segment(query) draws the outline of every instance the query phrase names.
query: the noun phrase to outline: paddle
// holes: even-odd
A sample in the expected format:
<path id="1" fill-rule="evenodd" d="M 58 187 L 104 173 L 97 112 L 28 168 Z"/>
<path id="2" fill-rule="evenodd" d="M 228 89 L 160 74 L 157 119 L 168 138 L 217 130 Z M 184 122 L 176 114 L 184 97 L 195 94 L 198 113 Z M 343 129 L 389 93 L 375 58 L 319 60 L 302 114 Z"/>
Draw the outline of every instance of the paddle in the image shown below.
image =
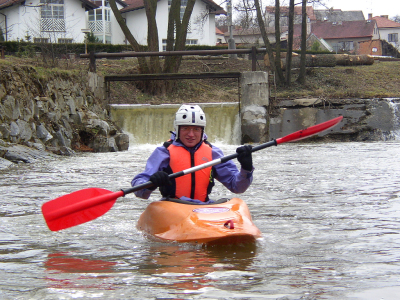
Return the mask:
<path id="1" fill-rule="evenodd" d="M 153 186 L 153 182 L 148 182 L 120 191 L 114 192 L 99 188 L 89 188 L 77 191 L 60 197 L 43 204 L 42 208 L 42 212 L 49 229 L 53 231 L 57 231 L 71 227 L 93 220 L 107 212 L 114 204 L 117 198 L 133 192 Z M 298 131 L 278 139 L 253 147 L 252 152 L 258 151 L 271 146 L 276 146 L 282 143 L 298 141 L 329 129 L 336 125 L 344 118 L 341 116 L 331 120 L 315 125 L 303 130 Z M 176 173 L 168 175 L 171 179 L 195 172 L 208 167 L 223 163 L 232 159 L 237 158 L 238 154 L 235 153 Z"/>

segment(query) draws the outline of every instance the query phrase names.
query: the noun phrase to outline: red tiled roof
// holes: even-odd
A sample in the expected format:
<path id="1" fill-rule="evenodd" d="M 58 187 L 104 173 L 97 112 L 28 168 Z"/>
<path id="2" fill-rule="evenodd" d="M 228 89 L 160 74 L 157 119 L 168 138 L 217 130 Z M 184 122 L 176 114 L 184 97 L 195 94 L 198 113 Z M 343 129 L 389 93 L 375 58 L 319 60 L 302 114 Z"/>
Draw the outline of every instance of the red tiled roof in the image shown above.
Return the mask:
<path id="1" fill-rule="evenodd" d="M 318 38 L 329 39 L 349 38 L 372 37 L 374 28 L 376 23 L 373 19 L 372 21 L 349 21 L 337 22 L 336 24 L 327 22 L 319 22 L 311 24 L 311 32 L 315 34 Z"/>
<path id="2" fill-rule="evenodd" d="M 0 0 L 0 8 L 4 8 L 20 3 L 25 2 L 22 0 Z"/>
<path id="3" fill-rule="evenodd" d="M 127 12 L 136 10 L 144 8 L 144 1 L 142 0 L 125 0 L 125 3 L 128 4 L 126 8 L 121 9 L 121 12 Z"/>
<path id="4" fill-rule="evenodd" d="M 400 27 L 400 23 L 398 23 L 394 21 L 390 20 L 386 17 L 378 16 L 371 18 L 377 22 L 378 29 L 379 28 L 395 28 Z"/>
<path id="5" fill-rule="evenodd" d="M 220 35 L 224 35 L 224 34 L 220 29 L 216 27 L 216 34 Z"/>

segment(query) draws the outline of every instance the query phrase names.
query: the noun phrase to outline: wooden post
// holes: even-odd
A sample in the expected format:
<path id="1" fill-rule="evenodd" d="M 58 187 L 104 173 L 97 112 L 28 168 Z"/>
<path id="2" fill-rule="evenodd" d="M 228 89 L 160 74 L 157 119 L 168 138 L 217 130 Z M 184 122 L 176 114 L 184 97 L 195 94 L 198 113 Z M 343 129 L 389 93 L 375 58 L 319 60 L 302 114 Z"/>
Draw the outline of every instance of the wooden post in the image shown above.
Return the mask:
<path id="1" fill-rule="evenodd" d="M 92 50 L 89 54 L 90 61 L 89 66 L 89 71 L 95 73 L 96 71 L 96 61 L 95 54 Z"/>
<path id="2" fill-rule="evenodd" d="M 256 66 L 257 58 L 256 47 L 254 46 L 253 45 L 251 54 L 252 56 L 252 71 L 256 71 Z"/>

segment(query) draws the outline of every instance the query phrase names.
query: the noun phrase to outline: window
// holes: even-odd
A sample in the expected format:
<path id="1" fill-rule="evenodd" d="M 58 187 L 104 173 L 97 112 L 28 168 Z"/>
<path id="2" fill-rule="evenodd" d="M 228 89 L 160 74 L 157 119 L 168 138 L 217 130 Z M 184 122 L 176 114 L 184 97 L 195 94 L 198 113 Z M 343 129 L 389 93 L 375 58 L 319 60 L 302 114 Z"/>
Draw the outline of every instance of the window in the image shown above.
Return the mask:
<path id="1" fill-rule="evenodd" d="M 189 45 L 196 45 L 198 44 L 198 40 L 196 39 L 186 39 L 186 43 L 184 44 Z M 163 49 L 165 52 L 166 50 L 167 39 L 162 39 Z"/>
<path id="2" fill-rule="evenodd" d="M 48 19 L 64 19 L 64 0 L 40 0 L 40 3 L 44 4 L 41 8 L 41 18 Z"/>
<path id="3" fill-rule="evenodd" d="M 102 9 L 95 9 L 97 10 L 93 10 L 89 11 L 88 15 L 89 17 L 89 21 L 102 21 L 103 19 Z M 104 20 L 107 21 L 111 21 L 111 11 L 108 9 L 106 9 L 104 15 L 105 15 Z"/>
<path id="4" fill-rule="evenodd" d="M 34 38 L 34 43 L 47 43 L 49 42 L 49 38 Z"/>
<path id="5" fill-rule="evenodd" d="M 339 43 L 339 45 L 341 48 L 341 50 L 346 51 L 350 51 L 354 50 L 354 45 L 353 41 L 345 41 L 347 42 L 343 42 Z"/>
<path id="6" fill-rule="evenodd" d="M 58 41 L 58 43 L 63 44 L 72 43 L 73 41 L 73 39 L 71 38 L 59 38 Z"/>
<path id="7" fill-rule="evenodd" d="M 398 33 L 391 33 L 393 34 L 388 34 L 388 42 L 398 42 Z"/>

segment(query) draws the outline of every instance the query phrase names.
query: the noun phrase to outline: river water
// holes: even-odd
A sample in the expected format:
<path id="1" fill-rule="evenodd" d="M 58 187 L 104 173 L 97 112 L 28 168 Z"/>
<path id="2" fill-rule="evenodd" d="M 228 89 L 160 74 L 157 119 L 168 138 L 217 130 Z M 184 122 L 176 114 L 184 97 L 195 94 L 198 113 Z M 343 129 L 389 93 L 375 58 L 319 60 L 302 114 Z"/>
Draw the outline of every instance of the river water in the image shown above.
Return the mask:
<path id="1" fill-rule="evenodd" d="M 147 158 L 155 146 L 151 145 L 133 146 L 128 152 L 83 154 L 16 166 L 0 173 L 1 190 L 0 231 L 0 299 L 386 299 L 397 299 L 400 294 L 400 141 L 368 143 L 340 143 L 284 144 L 254 153 L 254 183 L 241 197 L 249 206 L 255 223 L 264 235 L 255 248 L 203 248 L 196 246 L 149 242 L 135 227 L 139 215 L 150 201 L 136 198 L 131 194 L 119 199 L 108 213 L 93 221 L 58 232 L 51 232 L 44 222 L 40 208 L 43 203 L 65 194 L 88 187 L 100 187 L 114 191 L 129 187 L 132 177 L 143 169 Z M 234 196 L 218 184 L 212 196 L 216 198 Z M 222 145 L 225 155 L 232 154 L 237 146 Z M 150 200 L 155 201 L 160 197 L 155 193 Z"/>

